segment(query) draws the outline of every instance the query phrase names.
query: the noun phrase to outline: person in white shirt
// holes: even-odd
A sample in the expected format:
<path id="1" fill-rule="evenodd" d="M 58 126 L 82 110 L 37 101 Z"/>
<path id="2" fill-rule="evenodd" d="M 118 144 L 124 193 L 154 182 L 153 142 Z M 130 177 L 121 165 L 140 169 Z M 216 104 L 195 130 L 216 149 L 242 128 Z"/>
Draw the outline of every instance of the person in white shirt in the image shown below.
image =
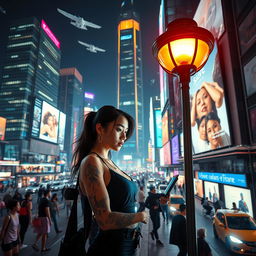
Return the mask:
<path id="1" fill-rule="evenodd" d="M 137 196 L 137 199 L 139 203 L 139 207 L 138 212 L 141 212 L 145 210 L 145 198 L 144 187 L 142 186 L 140 186 L 140 189 Z"/>

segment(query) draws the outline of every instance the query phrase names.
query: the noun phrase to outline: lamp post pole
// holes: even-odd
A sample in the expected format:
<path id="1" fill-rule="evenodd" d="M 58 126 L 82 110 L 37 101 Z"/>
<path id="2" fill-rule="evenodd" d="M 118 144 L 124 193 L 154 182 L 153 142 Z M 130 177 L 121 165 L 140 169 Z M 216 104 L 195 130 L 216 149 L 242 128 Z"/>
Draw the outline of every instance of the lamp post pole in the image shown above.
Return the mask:
<path id="1" fill-rule="evenodd" d="M 181 87 L 182 93 L 182 101 L 183 123 L 183 130 L 184 138 L 183 136 L 184 144 L 184 170 L 185 176 L 186 198 L 186 208 L 187 212 L 186 217 L 187 223 L 186 228 L 187 232 L 187 236 L 188 256 L 197 256 L 196 235 L 195 211 L 194 198 L 194 186 L 192 160 L 192 154 L 191 131 L 191 122 L 190 109 L 189 86 L 190 78 L 189 67 L 181 67 L 179 73 Z"/>

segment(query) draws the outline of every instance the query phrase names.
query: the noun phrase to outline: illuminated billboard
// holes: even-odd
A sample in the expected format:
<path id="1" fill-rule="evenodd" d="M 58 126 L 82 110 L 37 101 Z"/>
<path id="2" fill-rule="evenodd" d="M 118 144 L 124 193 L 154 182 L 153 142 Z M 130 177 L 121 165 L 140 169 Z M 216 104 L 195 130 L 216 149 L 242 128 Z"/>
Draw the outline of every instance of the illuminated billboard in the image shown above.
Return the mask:
<path id="1" fill-rule="evenodd" d="M 225 207 L 230 209 L 233 207 L 232 204 L 233 202 L 236 203 L 237 208 L 241 209 L 240 210 L 253 216 L 252 204 L 251 193 L 249 189 L 245 189 L 237 187 L 232 186 L 224 185 L 225 205 Z"/>
<path id="2" fill-rule="evenodd" d="M 85 98 L 88 99 L 92 99 L 93 100 L 95 96 L 94 94 L 87 92 L 85 92 L 84 95 Z"/>
<path id="3" fill-rule="evenodd" d="M 168 133 L 168 112 L 167 110 L 162 118 L 162 145 L 164 145 L 168 142 L 169 138 Z"/>
<path id="4" fill-rule="evenodd" d="M 41 27 L 52 41 L 57 47 L 58 48 L 60 48 L 60 43 L 50 29 L 44 20 L 42 20 L 41 23 Z"/>
<path id="5" fill-rule="evenodd" d="M 155 110 L 155 130 L 154 128 L 155 132 L 155 147 L 157 148 L 161 148 L 162 146 L 162 125 L 161 110 Z"/>
<path id="6" fill-rule="evenodd" d="M 223 34 L 224 30 L 223 12 L 222 9 L 222 1 L 218 0 L 201 0 L 196 11 L 195 15 L 193 19 L 197 22 L 198 26 L 205 28 L 211 32 L 215 38 L 219 39 L 222 34 Z"/>
<path id="7" fill-rule="evenodd" d="M 6 122 L 6 118 L 0 117 L 0 141 L 3 141 L 5 137 Z"/>
<path id="8" fill-rule="evenodd" d="M 64 148 L 65 131 L 66 119 L 66 115 L 64 113 L 60 112 L 59 119 L 59 126 L 58 139 L 58 143 L 60 147 L 60 150 L 63 150 Z"/>
<path id="9" fill-rule="evenodd" d="M 171 141 L 172 141 L 172 163 L 175 164 L 179 164 L 179 139 L 178 135 L 177 135 L 173 137 Z"/>
<path id="10" fill-rule="evenodd" d="M 52 142 L 57 143 L 58 136 L 59 118 L 59 110 L 47 103 L 48 102 L 43 101 L 42 107 L 42 111 L 40 127 L 40 131 L 39 138 L 45 140 Z"/>
<path id="11" fill-rule="evenodd" d="M 195 154 L 228 146 L 231 144 L 230 139 L 230 133 L 225 100 L 225 94 L 221 72 L 219 58 L 216 45 L 215 46 L 212 53 L 209 57 L 208 61 L 202 69 L 191 78 L 190 97 L 192 99 L 191 106 L 191 118 L 193 153 Z"/>
<path id="12" fill-rule="evenodd" d="M 164 166 L 169 165 L 171 165 L 171 155 L 170 146 L 170 142 L 168 141 L 163 147 L 164 162 Z"/>
<path id="13" fill-rule="evenodd" d="M 205 181 L 204 184 L 204 193 L 205 197 L 208 197 L 208 200 L 214 203 L 219 199 L 219 187 L 218 183 L 208 182 Z"/>
<path id="14" fill-rule="evenodd" d="M 60 149 L 63 150 L 64 145 L 65 129 L 66 119 L 66 115 L 51 105 L 46 102 L 36 98 L 34 104 L 34 108 L 32 125 L 31 136 L 37 138 L 51 142 L 60 144 Z"/>

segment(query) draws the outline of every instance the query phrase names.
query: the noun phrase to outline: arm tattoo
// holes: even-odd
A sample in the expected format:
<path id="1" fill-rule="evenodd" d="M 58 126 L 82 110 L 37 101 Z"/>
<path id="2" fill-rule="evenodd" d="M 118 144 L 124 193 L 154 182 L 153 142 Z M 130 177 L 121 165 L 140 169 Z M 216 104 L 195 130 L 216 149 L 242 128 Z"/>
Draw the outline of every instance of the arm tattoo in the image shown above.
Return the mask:
<path id="1" fill-rule="evenodd" d="M 99 187 L 102 183 L 101 178 L 101 174 L 97 167 L 93 166 L 95 165 L 88 164 L 85 169 L 85 175 L 87 180 L 86 185 L 87 195 L 92 209 L 96 217 L 98 223 L 101 227 L 105 227 L 111 229 L 116 229 L 123 228 L 136 223 L 135 218 L 136 213 L 129 213 L 111 212 L 109 205 L 109 199 L 107 196 L 103 195 L 99 192 Z"/>

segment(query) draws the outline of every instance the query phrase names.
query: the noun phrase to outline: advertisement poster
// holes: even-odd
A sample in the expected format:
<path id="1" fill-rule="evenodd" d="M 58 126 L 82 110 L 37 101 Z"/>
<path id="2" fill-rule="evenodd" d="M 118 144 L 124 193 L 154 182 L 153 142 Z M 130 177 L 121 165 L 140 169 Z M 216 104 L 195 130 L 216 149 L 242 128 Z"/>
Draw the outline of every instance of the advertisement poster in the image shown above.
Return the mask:
<path id="1" fill-rule="evenodd" d="M 222 5 L 221 0 L 201 0 L 196 11 L 195 15 L 193 19 L 197 22 L 198 26 L 205 28 L 211 32 L 215 38 L 219 39 L 222 34 L 223 34 L 224 30 L 224 25 L 223 16 Z"/>
<path id="2" fill-rule="evenodd" d="M 218 183 L 208 182 L 204 182 L 204 185 L 205 197 L 208 197 L 208 200 L 214 203 L 215 202 L 219 199 L 219 187 Z"/>
<path id="3" fill-rule="evenodd" d="M 38 137 L 37 138 L 39 137 L 40 125 L 41 117 L 42 101 L 38 99 L 35 99 L 35 101 L 33 117 L 32 130 L 32 134 L 30 134 L 34 137 Z"/>
<path id="4" fill-rule="evenodd" d="M 64 149 L 64 145 L 65 131 L 66 119 L 66 115 L 64 113 L 60 112 L 59 121 L 59 128 L 58 143 L 60 147 L 60 150 L 63 150 Z"/>
<path id="5" fill-rule="evenodd" d="M 59 110 L 47 103 L 48 102 L 43 101 L 42 107 L 42 111 L 40 129 L 40 133 L 39 138 L 50 142 L 57 143 L 57 139 L 59 122 Z"/>
<path id="6" fill-rule="evenodd" d="M 230 133 L 225 100 L 225 95 L 218 54 L 216 44 L 205 66 L 191 78 L 190 88 L 191 108 L 191 128 L 193 149 L 192 150 L 194 154 L 195 154 L 228 146 L 231 144 L 230 139 Z"/>
<path id="7" fill-rule="evenodd" d="M 164 159 L 164 166 L 171 165 L 171 157 L 170 146 L 170 142 L 166 143 L 163 147 Z"/>
<path id="8" fill-rule="evenodd" d="M 0 141 L 3 141 L 5 137 L 6 122 L 6 118 L 0 117 Z"/>
<path id="9" fill-rule="evenodd" d="M 162 146 L 162 125 L 161 114 L 161 110 L 155 110 L 155 130 L 154 128 L 155 132 L 155 144 L 156 148 L 161 148 Z"/>
<path id="10" fill-rule="evenodd" d="M 248 97 L 256 93 L 256 56 L 253 56 L 255 57 L 251 59 L 249 63 L 247 63 L 244 67 L 244 74 L 246 86 L 247 95 Z"/>
<path id="11" fill-rule="evenodd" d="M 173 137 L 172 140 L 172 163 L 175 164 L 179 164 L 179 140 L 178 135 L 177 135 Z"/>
<path id="12" fill-rule="evenodd" d="M 194 191 L 195 195 L 196 195 L 202 198 L 204 196 L 203 189 L 203 181 L 198 179 L 194 179 Z"/>
<path id="13" fill-rule="evenodd" d="M 251 193 L 249 189 L 244 189 L 242 188 L 225 185 L 224 184 L 225 203 L 226 208 L 232 209 L 232 204 L 233 202 L 236 203 L 237 208 L 241 209 L 240 210 L 253 216 L 252 206 Z"/>
<path id="14" fill-rule="evenodd" d="M 164 145 L 168 142 L 169 138 L 167 137 L 169 137 L 168 134 L 168 111 L 166 111 L 162 119 L 162 145 Z"/>

